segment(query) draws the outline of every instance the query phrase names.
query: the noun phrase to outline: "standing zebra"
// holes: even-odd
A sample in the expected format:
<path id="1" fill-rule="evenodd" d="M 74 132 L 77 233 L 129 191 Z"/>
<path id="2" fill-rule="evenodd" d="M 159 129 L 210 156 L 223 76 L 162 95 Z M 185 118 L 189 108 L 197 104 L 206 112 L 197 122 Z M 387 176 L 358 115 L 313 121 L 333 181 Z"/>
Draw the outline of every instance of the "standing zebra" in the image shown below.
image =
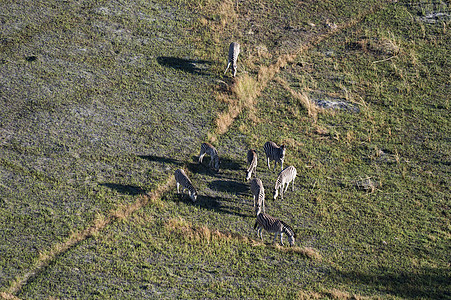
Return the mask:
<path id="1" fill-rule="evenodd" d="M 174 174 L 176 180 L 177 186 L 177 193 L 181 193 L 179 188 L 181 184 L 182 188 L 182 194 L 186 188 L 187 189 L 189 193 L 190 198 L 194 203 L 197 199 L 197 192 L 193 185 L 191 181 L 187 176 L 183 169 L 177 169 Z"/>
<path id="2" fill-rule="evenodd" d="M 215 147 L 209 143 L 202 143 L 200 151 L 199 159 L 199 163 L 201 163 L 202 165 L 203 158 L 206 154 L 210 155 L 211 158 L 209 166 L 215 170 L 216 172 L 219 171 L 220 160 L 219 159 L 218 153 Z"/>
<path id="3" fill-rule="evenodd" d="M 256 177 L 257 161 L 257 154 L 255 150 L 249 150 L 247 154 L 247 159 L 248 167 L 246 173 L 246 181 L 248 181 L 251 177 L 253 172 Z"/>
<path id="4" fill-rule="evenodd" d="M 283 199 L 284 187 L 286 183 L 285 193 L 287 190 L 290 182 L 292 182 L 292 189 L 294 192 L 294 181 L 296 177 L 297 173 L 296 168 L 293 166 L 289 166 L 279 173 L 278 178 L 277 178 L 274 190 L 274 199 L 275 201 L 278 195 L 278 191 L 280 188 L 280 193 L 282 201 Z"/>
<path id="5" fill-rule="evenodd" d="M 263 240 L 262 234 L 262 230 L 265 229 L 269 233 L 275 233 L 274 240 L 275 243 L 278 234 L 280 234 L 280 243 L 283 247 L 283 233 L 287 234 L 290 246 L 294 246 L 295 242 L 296 235 L 292 228 L 284 222 L 265 213 L 259 213 L 257 216 L 255 226 L 254 224 L 254 229 L 258 228 L 257 229 L 257 235 Z"/>
<path id="6" fill-rule="evenodd" d="M 228 58 L 228 62 L 227 67 L 224 73 L 225 75 L 231 64 L 231 69 L 234 77 L 236 76 L 237 68 L 237 59 L 240 52 L 240 44 L 236 42 L 232 42 L 229 47 Z"/>
<path id="7" fill-rule="evenodd" d="M 264 188 L 262 182 L 259 178 L 255 178 L 250 181 L 250 188 L 253 195 L 254 204 L 254 208 L 257 215 L 263 211 L 264 213 L 265 211 L 265 206 L 264 202 L 265 196 Z M 257 206 L 256 204 L 257 201 Z"/>
<path id="8" fill-rule="evenodd" d="M 278 162 L 281 166 L 281 171 L 283 168 L 283 164 L 285 156 L 286 149 L 285 145 L 277 146 L 277 144 L 271 141 L 269 141 L 264 144 L 264 150 L 266 155 L 268 168 L 270 169 L 270 161 L 275 160 L 275 164 L 274 171 Z"/>

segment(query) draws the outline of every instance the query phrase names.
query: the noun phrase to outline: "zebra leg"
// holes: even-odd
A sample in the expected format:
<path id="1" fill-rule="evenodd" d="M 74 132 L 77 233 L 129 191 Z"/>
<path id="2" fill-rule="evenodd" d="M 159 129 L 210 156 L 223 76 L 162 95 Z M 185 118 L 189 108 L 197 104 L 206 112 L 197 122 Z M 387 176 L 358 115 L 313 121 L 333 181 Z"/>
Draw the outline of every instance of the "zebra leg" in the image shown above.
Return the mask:
<path id="1" fill-rule="evenodd" d="M 180 187 L 180 183 L 178 181 L 177 184 L 177 193 L 180 194 L 179 187 Z"/>
<path id="2" fill-rule="evenodd" d="M 267 162 L 268 168 L 270 171 L 270 161 L 269 157 L 267 157 Z"/>
<path id="3" fill-rule="evenodd" d="M 198 160 L 200 164 L 202 164 L 203 158 L 205 155 L 205 153 L 201 153 L 199 157 L 199 160 Z"/>
<path id="4" fill-rule="evenodd" d="M 224 73 L 224 75 L 225 75 L 231 64 L 232 63 L 228 62 L 227 67 Z"/>
<path id="5" fill-rule="evenodd" d="M 277 237 L 279 233 L 280 232 L 276 232 L 274 236 L 273 243 L 273 245 L 276 241 Z"/>
<path id="6" fill-rule="evenodd" d="M 280 243 L 283 247 L 284 246 L 283 241 L 283 232 L 280 232 Z"/>

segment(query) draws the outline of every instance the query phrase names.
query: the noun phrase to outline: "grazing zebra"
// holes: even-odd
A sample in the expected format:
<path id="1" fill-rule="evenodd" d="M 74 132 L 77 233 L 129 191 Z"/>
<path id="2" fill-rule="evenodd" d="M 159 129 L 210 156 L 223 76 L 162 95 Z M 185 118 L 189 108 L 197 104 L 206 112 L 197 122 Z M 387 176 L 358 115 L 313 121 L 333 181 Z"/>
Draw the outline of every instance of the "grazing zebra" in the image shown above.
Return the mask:
<path id="1" fill-rule="evenodd" d="M 202 143 L 200 151 L 199 159 L 199 163 L 202 163 L 204 155 L 206 154 L 210 155 L 211 158 L 209 166 L 212 168 L 216 171 L 219 171 L 220 160 L 219 159 L 218 153 L 215 147 L 209 143 Z"/>
<path id="2" fill-rule="evenodd" d="M 254 229 L 257 229 L 257 234 L 263 241 L 262 233 L 263 229 L 270 233 L 275 233 L 274 240 L 275 243 L 278 234 L 280 234 L 280 243 L 283 247 L 283 233 L 287 234 L 290 246 L 294 246 L 295 242 L 296 235 L 292 228 L 284 222 L 265 213 L 259 213 L 257 216 L 255 226 L 254 224 Z"/>
<path id="3" fill-rule="evenodd" d="M 255 150 L 249 150 L 247 154 L 247 159 L 248 167 L 246 173 L 246 181 L 248 181 L 251 177 L 253 172 L 256 177 L 257 161 L 257 154 Z"/>
<path id="4" fill-rule="evenodd" d="M 234 77 L 236 76 L 237 68 L 237 59 L 240 52 L 240 44 L 235 42 L 232 42 L 229 47 L 228 60 L 227 68 L 226 69 L 224 73 L 225 75 L 231 64 L 231 69 Z"/>
<path id="5" fill-rule="evenodd" d="M 255 211 L 257 216 L 263 210 L 264 213 L 265 211 L 265 206 L 264 201 L 265 197 L 264 188 L 262 182 L 259 178 L 255 178 L 250 181 L 250 188 L 253 195 L 254 205 Z"/>
<path id="6" fill-rule="evenodd" d="M 280 188 L 280 193 L 282 201 L 283 199 L 284 187 L 286 183 L 285 193 L 287 190 L 290 182 L 292 182 L 292 189 L 294 192 L 294 181 L 296 177 L 297 173 L 296 168 L 293 166 L 289 166 L 279 173 L 278 178 L 277 178 L 274 190 L 274 199 L 275 201 L 278 195 L 278 191 Z"/>
<path id="7" fill-rule="evenodd" d="M 266 155 L 268 168 L 270 169 L 270 161 L 274 160 L 275 161 L 275 165 L 274 170 L 275 171 L 277 163 L 280 163 L 281 167 L 281 171 L 283 168 L 283 164 L 285 156 L 286 149 L 285 145 L 277 146 L 277 144 L 271 141 L 264 143 L 264 150 Z"/>
<path id="8" fill-rule="evenodd" d="M 189 178 L 187 176 L 183 169 L 177 169 L 174 174 L 176 180 L 177 186 L 177 192 L 180 193 L 180 189 L 179 188 L 181 184 L 182 188 L 182 194 L 186 188 L 187 189 L 189 193 L 190 198 L 194 203 L 197 199 L 197 192 Z"/>

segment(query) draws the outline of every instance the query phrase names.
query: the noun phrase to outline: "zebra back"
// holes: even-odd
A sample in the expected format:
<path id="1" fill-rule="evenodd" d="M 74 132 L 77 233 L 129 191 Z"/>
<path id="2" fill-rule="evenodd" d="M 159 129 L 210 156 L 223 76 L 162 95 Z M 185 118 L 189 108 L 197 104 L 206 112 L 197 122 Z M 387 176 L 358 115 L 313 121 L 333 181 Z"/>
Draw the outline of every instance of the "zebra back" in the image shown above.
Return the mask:
<path id="1" fill-rule="evenodd" d="M 250 184 L 250 188 L 254 198 L 254 203 L 255 211 L 257 215 L 262 211 L 264 212 L 265 211 L 265 207 L 264 203 L 265 195 L 264 188 L 262 182 L 259 178 L 255 178 L 251 180 Z M 255 203 L 255 199 L 257 199 L 257 203 Z"/>
<path id="2" fill-rule="evenodd" d="M 258 213 L 256 220 L 256 224 L 254 225 L 254 229 L 259 227 L 259 230 L 264 229 L 270 233 L 276 233 L 275 238 L 280 233 L 280 239 L 282 246 L 283 244 L 282 237 L 282 233 L 287 234 L 290 245 L 293 246 L 295 242 L 296 235 L 293 229 L 289 225 L 282 221 L 265 213 Z"/>
<path id="3" fill-rule="evenodd" d="M 289 183 L 294 180 L 297 174 L 297 171 L 295 167 L 293 166 L 289 166 L 279 173 L 278 177 L 276 181 L 275 188 L 276 190 L 280 188 L 282 185 L 282 188 L 284 184 Z"/>
<path id="4" fill-rule="evenodd" d="M 255 150 L 249 150 L 247 154 L 247 159 L 248 167 L 246 173 L 246 180 L 249 180 L 253 172 L 256 174 L 257 162 L 257 154 Z"/>
<path id="5" fill-rule="evenodd" d="M 219 168 L 220 162 L 218 153 L 215 147 L 209 143 L 206 142 L 201 144 L 201 146 L 199 158 L 199 163 L 202 163 L 204 155 L 206 154 L 210 155 L 211 159 L 210 164 L 215 170 L 219 170 Z"/>
<path id="6" fill-rule="evenodd" d="M 177 186 L 177 190 L 179 185 L 181 185 L 184 189 L 188 189 L 190 197 L 192 201 L 196 201 L 197 199 L 197 192 L 193 185 L 191 181 L 186 174 L 183 169 L 177 169 L 174 174 L 176 180 Z"/>
<path id="7" fill-rule="evenodd" d="M 285 145 L 281 145 L 280 147 L 275 143 L 271 141 L 269 141 L 264 144 L 264 149 L 268 162 L 268 167 L 270 170 L 269 161 L 275 161 L 275 168 L 278 162 L 281 164 L 281 169 L 282 169 L 285 156 L 286 149 Z"/>
<path id="8" fill-rule="evenodd" d="M 240 52 L 240 44 L 236 42 L 232 42 L 229 46 L 228 58 L 228 62 L 227 67 L 224 73 L 224 75 L 227 71 L 230 65 L 232 66 L 232 70 L 233 76 L 234 78 L 236 76 L 237 66 L 237 59 Z"/>

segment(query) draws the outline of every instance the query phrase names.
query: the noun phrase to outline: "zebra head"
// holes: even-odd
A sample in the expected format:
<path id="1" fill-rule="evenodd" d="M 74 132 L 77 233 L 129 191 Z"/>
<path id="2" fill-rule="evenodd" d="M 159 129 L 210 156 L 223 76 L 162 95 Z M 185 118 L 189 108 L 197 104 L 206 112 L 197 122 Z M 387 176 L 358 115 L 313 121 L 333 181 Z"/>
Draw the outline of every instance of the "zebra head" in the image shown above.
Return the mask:
<path id="1" fill-rule="evenodd" d="M 213 169 L 217 172 L 219 172 L 220 164 L 220 160 L 218 156 L 217 155 L 214 159 Z"/>
<path id="2" fill-rule="evenodd" d="M 288 235 L 288 239 L 290 246 L 294 246 L 295 244 L 295 235 L 289 236 L 291 235 Z"/>
<path id="3" fill-rule="evenodd" d="M 276 187 L 274 190 L 273 195 L 273 199 L 276 200 L 278 196 L 278 189 L 280 188 Z"/>
<path id="4" fill-rule="evenodd" d="M 198 195 L 196 190 L 195 189 L 192 193 L 190 190 L 189 195 L 190 197 L 193 202 L 194 202 L 198 199 L 197 198 Z"/>
<path id="5" fill-rule="evenodd" d="M 296 237 L 296 233 L 295 232 L 289 225 L 282 221 L 280 222 L 284 225 L 283 226 L 282 232 L 286 234 L 287 235 L 290 246 L 294 246 Z"/>
<path id="6" fill-rule="evenodd" d="M 285 157 L 286 150 L 286 146 L 285 145 L 281 145 L 280 147 L 281 151 L 281 155 L 280 158 L 281 156 L 281 161 L 283 161 Z"/>

